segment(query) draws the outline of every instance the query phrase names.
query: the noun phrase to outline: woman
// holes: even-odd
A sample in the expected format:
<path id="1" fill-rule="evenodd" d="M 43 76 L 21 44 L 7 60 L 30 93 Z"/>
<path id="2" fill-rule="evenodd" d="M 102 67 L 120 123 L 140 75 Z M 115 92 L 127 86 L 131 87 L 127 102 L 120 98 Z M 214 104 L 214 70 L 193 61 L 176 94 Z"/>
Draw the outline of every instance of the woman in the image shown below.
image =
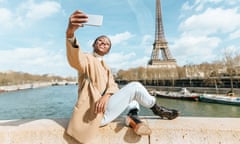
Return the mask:
<path id="1" fill-rule="evenodd" d="M 139 104 L 152 110 L 154 114 L 167 119 L 175 119 L 178 115 L 178 111 L 159 106 L 156 103 L 155 97 L 151 96 L 143 86 L 138 82 L 131 82 L 119 90 L 118 86 L 115 82 L 109 67 L 105 63 L 103 60 L 103 56 L 109 53 L 111 46 L 111 40 L 106 36 L 100 36 L 93 42 L 93 53 L 83 53 L 77 40 L 74 34 L 77 29 L 83 27 L 88 20 L 87 15 L 78 9 L 70 16 L 66 34 L 66 38 L 67 56 L 69 64 L 78 71 L 78 81 L 79 85 L 78 94 L 78 99 L 74 108 L 74 110 L 67 129 L 67 133 L 79 141 L 83 143 L 87 142 L 93 138 L 97 132 L 99 126 L 103 126 L 111 122 L 116 118 L 127 108 L 129 112 L 128 114 L 135 123 L 135 125 L 130 125 L 133 127 L 141 122 L 140 128 L 138 127 L 139 131 L 135 130 L 139 134 L 150 134 L 149 128 L 140 121 L 137 116 L 139 109 Z"/>

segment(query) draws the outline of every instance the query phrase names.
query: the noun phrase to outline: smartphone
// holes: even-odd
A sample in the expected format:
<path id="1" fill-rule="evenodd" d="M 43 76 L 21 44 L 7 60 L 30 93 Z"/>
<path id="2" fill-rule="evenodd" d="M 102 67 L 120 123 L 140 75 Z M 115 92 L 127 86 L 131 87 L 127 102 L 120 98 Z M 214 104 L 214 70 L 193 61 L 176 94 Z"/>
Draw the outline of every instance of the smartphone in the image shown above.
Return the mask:
<path id="1" fill-rule="evenodd" d="M 97 26 L 101 26 L 103 21 L 103 16 L 101 15 L 99 15 L 87 14 L 88 18 L 88 22 L 86 23 L 84 23 L 84 25 Z"/>

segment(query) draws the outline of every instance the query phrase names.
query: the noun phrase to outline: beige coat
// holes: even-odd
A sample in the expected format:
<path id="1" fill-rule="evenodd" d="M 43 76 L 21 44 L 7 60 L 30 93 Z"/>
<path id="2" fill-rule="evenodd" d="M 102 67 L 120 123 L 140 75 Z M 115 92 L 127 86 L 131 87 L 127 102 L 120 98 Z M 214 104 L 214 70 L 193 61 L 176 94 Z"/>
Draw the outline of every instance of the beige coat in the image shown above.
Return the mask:
<path id="1" fill-rule="evenodd" d="M 77 41 L 73 44 L 68 40 L 66 42 L 67 52 L 67 56 L 69 64 L 78 71 L 78 81 L 79 85 L 78 92 L 78 99 L 75 106 L 66 132 L 77 140 L 82 143 L 87 143 L 94 138 L 98 131 L 102 117 L 103 114 L 95 114 L 94 111 L 95 107 L 95 103 L 101 96 L 104 92 L 109 93 L 114 93 L 118 91 L 118 87 L 114 80 L 110 70 L 103 61 L 102 63 L 95 57 L 91 54 L 87 54 L 82 52 L 79 45 Z"/>

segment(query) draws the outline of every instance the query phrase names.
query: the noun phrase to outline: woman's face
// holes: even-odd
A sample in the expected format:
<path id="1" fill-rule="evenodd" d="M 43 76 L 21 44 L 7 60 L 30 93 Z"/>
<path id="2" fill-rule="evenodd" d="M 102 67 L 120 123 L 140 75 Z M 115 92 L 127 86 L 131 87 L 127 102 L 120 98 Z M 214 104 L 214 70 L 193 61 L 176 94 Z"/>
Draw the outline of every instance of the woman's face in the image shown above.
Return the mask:
<path id="1" fill-rule="evenodd" d="M 110 40 L 106 37 L 101 37 L 97 39 L 93 46 L 94 48 L 94 52 L 95 52 L 100 55 L 102 56 L 108 53 L 110 49 L 111 45 L 111 44 Z"/>

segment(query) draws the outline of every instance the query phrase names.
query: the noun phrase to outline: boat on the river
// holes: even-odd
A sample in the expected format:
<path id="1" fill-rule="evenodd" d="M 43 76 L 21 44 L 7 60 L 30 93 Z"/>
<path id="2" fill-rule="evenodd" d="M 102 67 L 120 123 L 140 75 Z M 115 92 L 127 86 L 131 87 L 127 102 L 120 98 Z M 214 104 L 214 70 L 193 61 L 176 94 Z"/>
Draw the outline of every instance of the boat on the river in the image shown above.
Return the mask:
<path id="1" fill-rule="evenodd" d="M 0 93 L 5 92 L 5 90 L 0 89 Z"/>
<path id="2" fill-rule="evenodd" d="M 200 99 L 198 100 L 205 102 L 215 103 L 222 104 L 237 105 L 239 105 L 240 107 L 240 97 L 225 95 L 219 95 L 207 94 L 203 94 L 199 97 Z"/>
<path id="3" fill-rule="evenodd" d="M 199 99 L 199 94 L 195 93 L 191 93 L 188 89 L 187 91 L 187 88 L 181 88 L 181 90 L 177 92 L 165 91 L 152 91 L 152 94 L 157 96 L 160 97 L 167 98 L 178 99 L 189 100 L 198 101 Z"/>

